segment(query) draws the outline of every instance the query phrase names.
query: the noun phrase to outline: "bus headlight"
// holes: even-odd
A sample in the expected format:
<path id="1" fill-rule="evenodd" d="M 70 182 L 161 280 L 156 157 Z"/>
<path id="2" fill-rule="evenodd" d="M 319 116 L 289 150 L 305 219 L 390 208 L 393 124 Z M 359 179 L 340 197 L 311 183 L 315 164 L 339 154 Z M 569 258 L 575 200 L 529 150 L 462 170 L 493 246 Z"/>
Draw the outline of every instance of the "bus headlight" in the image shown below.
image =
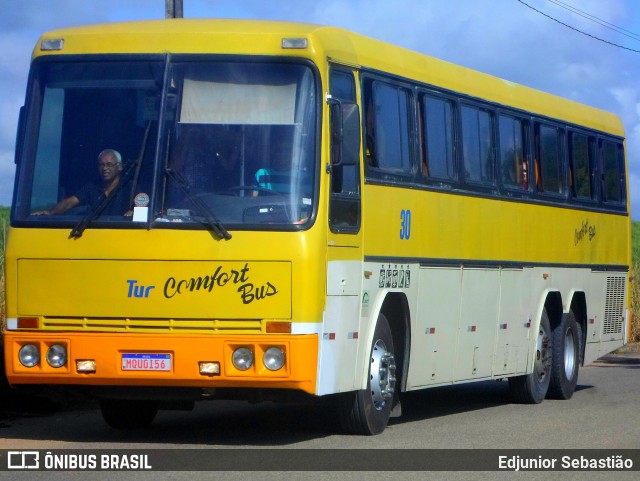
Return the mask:
<path id="1" fill-rule="evenodd" d="M 53 344 L 48 350 L 46 356 L 47 361 L 49 365 L 55 368 L 61 367 L 65 365 L 67 360 L 67 353 L 66 349 L 63 345 L 57 344 Z"/>
<path id="2" fill-rule="evenodd" d="M 40 361 L 40 353 L 39 349 L 36 345 L 30 344 L 26 344 L 20 348 L 19 353 L 19 359 L 22 365 L 29 368 L 36 366 Z"/>
<path id="3" fill-rule="evenodd" d="M 285 355 L 282 349 L 275 347 L 270 347 L 265 351 L 263 359 L 264 366 L 268 369 L 272 371 L 276 371 L 280 369 L 284 366 L 285 360 Z"/>
<path id="4" fill-rule="evenodd" d="M 233 364 L 235 368 L 241 371 L 246 371 L 253 365 L 254 359 L 253 353 L 250 348 L 244 347 L 240 347 L 233 352 L 232 359 Z"/>

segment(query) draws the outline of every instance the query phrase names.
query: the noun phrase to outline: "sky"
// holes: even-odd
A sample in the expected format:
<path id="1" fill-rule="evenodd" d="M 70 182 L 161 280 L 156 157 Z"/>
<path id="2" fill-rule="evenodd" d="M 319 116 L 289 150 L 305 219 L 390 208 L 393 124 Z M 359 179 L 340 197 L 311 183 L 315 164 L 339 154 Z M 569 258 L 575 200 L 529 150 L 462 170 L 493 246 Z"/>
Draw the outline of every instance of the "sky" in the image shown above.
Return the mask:
<path id="1" fill-rule="evenodd" d="M 185 18 L 244 18 L 295 21 L 341 27 L 512 81 L 613 112 L 621 118 L 626 130 L 632 212 L 633 220 L 640 220 L 640 2 L 633 0 L 321 0 L 183 0 Z M 22 0 L 18 2 L 3 1 L 5 8 L 0 18 L 0 193 L 0 205 L 10 205 L 15 172 L 14 153 L 18 113 L 23 104 L 32 49 L 43 32 L 64 27 L 120 21 L 165 18 L 165 0 Z"/>

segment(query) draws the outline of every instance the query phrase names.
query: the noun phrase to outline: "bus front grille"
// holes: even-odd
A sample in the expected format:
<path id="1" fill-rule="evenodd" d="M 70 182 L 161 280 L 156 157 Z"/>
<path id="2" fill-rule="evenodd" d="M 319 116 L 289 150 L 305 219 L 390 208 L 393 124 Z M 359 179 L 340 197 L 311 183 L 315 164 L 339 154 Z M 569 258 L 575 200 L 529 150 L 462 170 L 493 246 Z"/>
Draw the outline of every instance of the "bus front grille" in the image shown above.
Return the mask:
<path id="1" fill-rule="evenodd" d="M 200 319 L 152 319 L 130 318 L 94 318 L 46 317 L 41 319 L 40 327 L 44 330 L 50 331 L 103 332 L 159 333 L 179 333 L 188 334 L 192 333 L 209 334 L 253 334 L 266 332 L 263 320 L 259 319 L 240 320 Z"/>

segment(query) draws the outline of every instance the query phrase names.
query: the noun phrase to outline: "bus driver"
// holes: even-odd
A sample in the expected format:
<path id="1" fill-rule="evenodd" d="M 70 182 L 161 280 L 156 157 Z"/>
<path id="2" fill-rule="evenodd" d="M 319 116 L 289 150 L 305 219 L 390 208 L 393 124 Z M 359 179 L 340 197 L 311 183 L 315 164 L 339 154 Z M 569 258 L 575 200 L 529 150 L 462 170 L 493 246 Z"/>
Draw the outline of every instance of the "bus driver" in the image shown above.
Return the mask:
<path id="1" fill-rule="evenodd" d="M 105 149 L 99 154 L 97 166 L 102 180 L 102 186 L 100 187 L 93 183 L 88 183 L 83 186 L 74 194 L 61 200 L 49 210 L 42 210 L 33 212 L 32 215 L 59 215 L 79 205 L 90 205 L 93 209 L 98 205 L 103 195 L 108 196 L 120 185 L 121 179 L 121 173 L 123 169 L 122 158 L 119 152 L 113 149 Z M 122 188 L 115 194 L 116 198 L 106 207 L 103 213 L 107 215 L 129 215 L 129 200 L 126 189 Z"/>

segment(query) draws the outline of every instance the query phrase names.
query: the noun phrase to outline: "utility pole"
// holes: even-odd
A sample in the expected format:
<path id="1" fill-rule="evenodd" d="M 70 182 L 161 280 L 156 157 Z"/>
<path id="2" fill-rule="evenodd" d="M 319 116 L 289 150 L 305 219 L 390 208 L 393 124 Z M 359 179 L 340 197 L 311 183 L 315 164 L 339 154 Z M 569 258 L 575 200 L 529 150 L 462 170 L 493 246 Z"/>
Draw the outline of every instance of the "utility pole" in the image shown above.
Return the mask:
<path id="1" fill-rule="evenodd" d="M 183 0 L 165 0 L 165 18 L 183 18 Z"/>

